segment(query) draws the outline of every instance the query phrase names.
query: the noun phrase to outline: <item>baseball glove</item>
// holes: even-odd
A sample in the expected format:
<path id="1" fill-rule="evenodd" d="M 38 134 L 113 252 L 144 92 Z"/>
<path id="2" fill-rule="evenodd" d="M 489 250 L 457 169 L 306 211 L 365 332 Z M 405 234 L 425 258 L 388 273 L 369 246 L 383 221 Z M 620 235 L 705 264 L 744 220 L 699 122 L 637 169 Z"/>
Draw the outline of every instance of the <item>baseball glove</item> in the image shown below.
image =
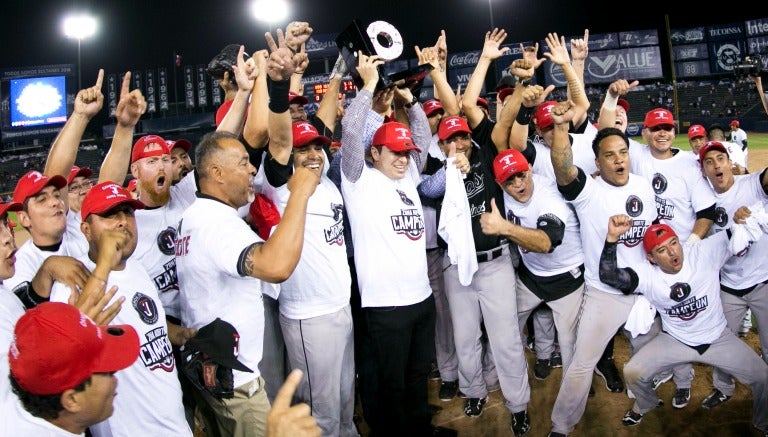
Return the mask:
<path id="1" fill-rule="evenodd" d="M 216 399 L 231 399 L 234 395 L 234 389 L 233 372 L 231 368 L 215 363 L 201 351 L 187 345 L 180 349 L 182 363 L 181 368 L 182 372 L 192 383 L 198 390 L 207 392 Z"/>
<path id="2" fill-rule="evenodd" d="M 239 44 L 229 44 L 222 49 L 209 63 L 206 69 L 207 74 L 208 74 L 215 79 L 219 80 L 223 79 L 225 72 L 230 72 L 230 81 L 234 81 L 234 73 L 231 65 L 237 65 L 237 56 L 240 46 Z M 244 60 L 247 60 L 250 56 L 246 53 L 244 55 Z"/>

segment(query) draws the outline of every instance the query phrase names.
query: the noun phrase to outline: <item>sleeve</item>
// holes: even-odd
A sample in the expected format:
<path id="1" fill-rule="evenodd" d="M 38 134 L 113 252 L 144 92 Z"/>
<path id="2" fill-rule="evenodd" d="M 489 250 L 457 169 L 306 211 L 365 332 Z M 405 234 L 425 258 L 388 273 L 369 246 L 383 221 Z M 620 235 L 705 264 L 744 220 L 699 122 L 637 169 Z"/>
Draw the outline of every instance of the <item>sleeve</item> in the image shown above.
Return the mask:
<path id="1" fill-rule="evenodd" d="M 428 120 L 421 105 L 417 104 L 407 109 L 414 144 L 422 151 L 416 155 L 411 155 L 416 162 L 417 168 L 422 169 L 424 163 L 426 162 L 428 153 L 432 140 L 432 135 Z"/>
<path id="2" fill-rule="evenodd" d="M 372 95 L 368 90 L 361 90 L 349 106 L 342 120 L 342 143 L 345 150 L 345 159 L 341 162 L 342 171 L 348 180 L 354 183 L 360 178 L 365 164 L 365 148 L 369 143 L 364 143 L 369 110 L 371 109 Z"/>
<path id="3" fill-rule="evenodd" d="M 558 216 L 553 213 L 547 213 L 538 217 L 537 222 L 537 229 L 541 230 L 546 234 L 550 241 L 550 253 L 554 251 L 556 247 L 562 244 L 565 232 L 565 224 Z"/>
<path id="4" fill-rule="evenodd" d="M 631 294 L 636 290 L 639 280 L 637 273 L 632 268 L 619 268 L 617 257 L 617 243 L 610 243 L 606 241 L 602 250 L 599 265 L 599 279 L 604 283 L 620 290 L 625 294 Z"/>
<path id="5" fill-rule="evenodd" d="M 433 199 L 437 199 L 444 196 L 446 187 L 446 171 L 445 167 L 441 167 L 438 171 L 431 175 L 426 176 L 422 175 L 422 179 L 417 188 L 419 194 L 422 196 Z"/>

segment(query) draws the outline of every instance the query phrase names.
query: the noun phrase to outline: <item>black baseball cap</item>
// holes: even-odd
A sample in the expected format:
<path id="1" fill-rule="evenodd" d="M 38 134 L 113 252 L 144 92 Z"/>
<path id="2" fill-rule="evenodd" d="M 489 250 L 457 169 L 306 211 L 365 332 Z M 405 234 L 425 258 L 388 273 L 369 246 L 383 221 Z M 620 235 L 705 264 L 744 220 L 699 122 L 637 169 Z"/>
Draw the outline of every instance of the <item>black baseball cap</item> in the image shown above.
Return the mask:
<path id="1" fill-rule="evenodd" d="M 252 373 L 253 371 L 238 360 L 237 356 L 239 349 L 239 334 L 233 325 L 217 317 L 215 320 L 199 329 L 194 337 L 188 340 L 187 344 L 192 348 L 199 350 L 216 363 L 233 369 Z"/>

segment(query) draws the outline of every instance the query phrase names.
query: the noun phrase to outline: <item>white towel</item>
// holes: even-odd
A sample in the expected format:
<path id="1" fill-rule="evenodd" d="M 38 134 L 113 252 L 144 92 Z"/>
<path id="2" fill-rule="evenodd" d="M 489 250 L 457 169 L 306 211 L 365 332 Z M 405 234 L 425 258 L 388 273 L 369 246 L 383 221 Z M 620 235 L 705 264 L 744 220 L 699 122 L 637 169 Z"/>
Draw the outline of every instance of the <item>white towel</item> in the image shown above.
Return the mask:
<path id="1" fill-rule="evenodd" d="M 763 234 L 768 232 L 768 214 L 761 203 L 757 203 L 748 207 L 751 212 L 750 216 L 746 219 L 744 224 L 734 223 L 732 226 L 732 234 L 729 244 L 730 252 L 735 255 L 740 253 L 754 242 L 759 240 Z"/>
<path id="2" fill-rule="evenodd" d="M 448 157 L 446 167 L 446 187 L 440 215 L 438 233 L 446 242 L 448 246 L 448 255 L 452 265 L 458 265 L 458 274 L 460 282 L 463 286 L 469 286 L 478 267 L 474 242 L 469 205 L 461 173 L 454 164 L 455 158 Z"/>
<path id="3" fill-rule="evenodd" d="M 653 323 L 657 311 L 655 307 L 651 304 L 649 300 L 642 295 L 638 295 L 625 323 L 625 327 L 635 339 L 638 335 L 645 334 L 649 331 Z"/>

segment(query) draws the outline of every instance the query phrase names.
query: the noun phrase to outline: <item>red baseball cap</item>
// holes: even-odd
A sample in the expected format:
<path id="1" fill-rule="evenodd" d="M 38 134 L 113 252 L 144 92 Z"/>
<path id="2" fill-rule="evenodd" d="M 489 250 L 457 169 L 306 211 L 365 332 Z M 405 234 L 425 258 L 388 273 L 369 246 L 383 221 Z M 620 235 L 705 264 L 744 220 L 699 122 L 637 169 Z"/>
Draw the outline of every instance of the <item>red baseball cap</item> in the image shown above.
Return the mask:
<path id="1" fill-rule="evenodd" d="M 28 172 L 19 179 L 13 194 L 13 202 L 22 203 L 28 198 L 36 195 L 46 187 L 52 184 L 55 188 L 59 189 L 67 185 L 67 180 L 63 176 L 57 175 L 49 177 L 35 170 Z"/>
<path id="2" fill-rule="evenodd" d="M 441 110 L 439 111 L 444 111 L 443 107 L 440 101 L 434 99 L 430 99 L 423 103 L 422 106 L 425 113 L 428 117 L 436 111 Z"/>
<path id="3" fill-rule="evenodd" d="M 673 229 L 669 226 L 665 224 L 653 224 L 646 229 L 643 239 L 643 245 L 646 253 L 650 253 L 655 247 L 669 239 L 677 236 Z"/>
<path id="4" fill-rule="evenodd" d="M 496 180 L 499 184 L 503 183 L 513 175 L 527 171 L 530 167 L 528 161 L 521 152 L 513 149 L 508 149 L 499 153 L 494 160 L 493 169 Z"/>
<path id="5" fill-rule="evenodd" d="M 126 188 L 129 192 L 133 192 L 136 191 L 138 183 L 138 180 L 134 178 L 129 181 L 126 187 Z"/>
<path id="6" fill-rule="evenodd" d="M 705 155 L 710 151 L 715 150 L 720 151 L 724 153 L 729 156 L 728 150 L 721 142 L 715 141 L 710 141 L 700 148 L 699 153 L 699 160 L 702 166 L 703 164 Z"/>
<path id="7" fill-rule="evenodd" d="M 669 110 L 662 108 L 656 108 L 648 111 L 645 118 L 644 125 L 647 128 L 651 128 L 662 125 L 673 126 L 673 128 L 675 124 L 673 114 Z"/>
<path id="8" fill-rule="evenodd" d="M 23 205 L 21 203 L 13 202 L 4 202 L 0 201 L 0 219 L 4 216 L 10 211 L 20 211 L 23 209 Z"/>
<path id="9" fill-rule="evenodd" d="M 73 306 L 59 302 L 45 302 L 25 312 L 16 324 L 14 332 L 14 342 L 10 345 L 8 356 L 10 371 L 14 378 L 24 390 L 36 395 L 50 395 L 62 393 L 77 386 L 95 373 L 112 373 L 130 366 L 137 360 L 139 353 L 139 338 L 134 328 L 129 325 L 119 325 L 99 326 Z"/>
<path id="10" fill-rule="evenodd" d="M 137 140 L 134 144 L 131 156 L 131 164 L 141 159 L 148 157 L 167 155 L 170 155 L 170 151 L 167 146 L 165 141 L 162 137 L 155 135 L 145 135 Z"/>
<path id="11" fill-rule="evenodd" d="M 139 200 L 133 199 L 129 191 L 119 185 L 112 182 L 103 182 L 93 187 L 83 199 L 80 212 L 83 222 L 91 214 L 100 214 L 105 212 L 120 204 L 127 203 L 131 205 L 134 209 L 144 209 L 145 205 Z"/>
<path id="12" fill-rule="evenodd" d="M 471 134 L 471 130 L 468 125 L 467 121 L 463 117 L 457 116 L 451 116 L 443 119 L 438 128 L 438 136 L 439 140 L 444 141 L 457 133 L 466 133 Z"/>
<path id="13" fill-rule="evenodd" d="M 498 99 L 503 102 L 506 98 L 514 92 L 515 88 L 513 87 L 507 87 L 498 91 Z"/>
<path id="14" fill-rule="evenodd" d="M 554 123 L 551 113 L 553 108 L 558 102 L 552 101 L 545 101 L 537 106 L 536 110 L 532 118 L 534 122 L 540 129 L 544 129 L 548 127 L 553 125 Z"/>
<path id="15" fill-rule="evenodd" d="M 331 144 L 331 139 L 318 133 L 317 129 L 310 123 L 305 121 L 297 121 L 292 124 L 293 143 L 293 147 L 302 147 L 314 141 L 318 141 L 322 144 Z"/>
<path id="16" fill-rule="evenodd" d="M 421 150 L 413 143 L 411 131 L 404 124 L 397 122 L 389 122 L 383 124 L 375 133 L 371 145 L 374 146 L 384 146 L 395 152 L 415 150 L 421 153 Z"/>
<path id="17" fill-rule="evenodd" d="M 73 165 L 68 178 L 67 183 L 68 185 L 71 184 L 75 177 L 81 176 L 87 178 L 91 177 L 93 173 L 91 169 L 86 167 L 80 167 Z"/>
<path id="18" fill-rule="evenodd" d="M 477 101 L 477 105 L 484 107 L 486 110 L 490 110 L 488 101 L 484 98 L 480 97 L 478 97 Z"/>
<path id="19" fill-rule="evenodd" d="M 185 152 L 189 152 L 192 147 L 192 143 L 185 139 L 179 139 L 177 140 L 165 140 L 166 145 L 169 151 L 172 151 L 174 148 L 179 147 L 184 148 Z"/>
<path id="20" fill-rule="evenodd" d="M 693 125 L 691 125 L 688 129 L 688 139 L 691 140 L 695 138 L 702 137 L 706 137 L 707 135 L 706 129 L 701 125 L 697 124 Z"/>
<path id="21" fill-rule="evenodd" d="M 623 99 L 619 98 L 621 99 L 618 99 L 617 104 L 623 108 L 624 108 L 625 112 L 629 113 L 630 106 L 629 102 L 627 100 Z"/>
<path id="22" fill-rule="evenodd" d="M 739 121 L 737 120 L 733 120 L 730 122 L 730 126 L 734 126 L 739 127 L 740 125 Z"/>
<path id="23" fill-rule="evenodd" d="M 289 92 L 289 96 L 288 98 L 289 104 L 296 104 L 305 105 L 309 103 L 309 100 L 305 97 L 292 92 Z"/>

